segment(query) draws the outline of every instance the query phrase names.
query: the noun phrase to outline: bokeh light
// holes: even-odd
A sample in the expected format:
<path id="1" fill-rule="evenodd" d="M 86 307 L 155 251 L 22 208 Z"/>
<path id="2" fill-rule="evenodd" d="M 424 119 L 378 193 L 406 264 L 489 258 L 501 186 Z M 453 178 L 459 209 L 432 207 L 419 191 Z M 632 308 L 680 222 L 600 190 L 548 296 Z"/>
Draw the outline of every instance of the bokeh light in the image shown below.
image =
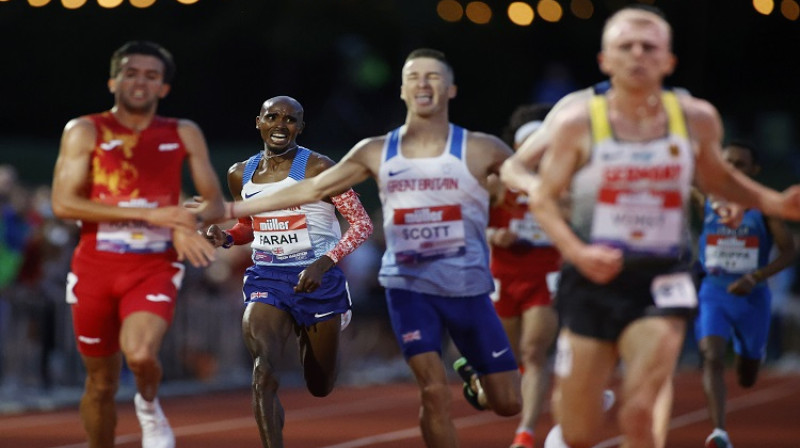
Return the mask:
<path id="1" fill-rule="evenodd" d="M 764 15 L 770 15 L 774 9 L 774 0 L 753 0 L 753 6 L 756 11 Z"/>
<path id="2" fill-rule="evenodd" d="M 131 5 L 138 8 L 146 8 L 152 6 L 155 2 L 155 0 L 130 0 Z"/>
<path id="3" fill-rule="evenodd" d="M 480 1 L 473 1 L 467 4 L 466 10 L 466 14 L 468 19 L 477 24 L 486 24 L 491 20 L 492 14 L 491 8 L 485 3 Z"/>
<path id="4" fill-rule="evenodd" d="M 81 7 L 85 4 L 87 0 L 61 0 L 62 5 L 67 9 L 77 9 Z"/>
<path id="5" fill-rule="evenodd" d="M 124 0 L 97 0 L 99 5 L 100 6 L 104 8 L 114 8 L 119 6 L 123 1 Z"/>
<path id="6" fill-rule="evenodd" d="M 561 18 L 563 14 L 563 10 L 558 2 L 554 0 L 540 0 L 537 6 L 537 11 L 540 17 L 546 21 L 551 22 L 558 22 Z"/>
<path id="7" fill-rule="evenodd" d="M 800 5 L 794 0 L 783 0 L 781 3 L 781 12 L 784 17 L 792 21 L 796 21 L 800 16 Z"/>
<path id="8" fill-rule="evenodd" d="M 50 1 L 51 0 L 28 0 L 29 5 L 35 7 L 39 7 L 47 5 Z"/>
<path id="9" fill-rule="evenodd" d="M 189 5 L 189 4 L 193 4 L 198 2 L 198 0 L 177 0 L 179 3 Z"/>
<path id="10" fill-rule="evenodd" d="M 594 13 L 594 6 L 591 0 L 572 0 L 570 3 L 570 7 L 572 14 L 581 19 L 588 19 L 592 17 Z"/>
<path id="11" fill-rule="evenodd" d="M 535 16 L 533 9 L 528 3 L 517 1 L 510 4 L 508 8 L 508 16 L 512 23 L 522 26 L 527 26 L 531 24 Z"/>
<path id="12" fill-rule="evenodd" d="M 437 5 L 437 13 L 439 17 L 446 21 L 451 22 L 456 22 L 462 19 L 464 13 L 463 8 L 460 3 L 455 0 L 441 0 Z"/>

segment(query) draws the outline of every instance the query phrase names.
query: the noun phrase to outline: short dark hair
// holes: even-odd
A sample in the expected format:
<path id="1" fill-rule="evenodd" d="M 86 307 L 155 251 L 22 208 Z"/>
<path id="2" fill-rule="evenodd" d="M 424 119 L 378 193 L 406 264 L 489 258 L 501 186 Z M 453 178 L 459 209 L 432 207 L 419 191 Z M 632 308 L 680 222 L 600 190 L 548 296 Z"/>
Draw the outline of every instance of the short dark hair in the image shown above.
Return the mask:
<path id="1" fill-rule="evenodd" d="M 751 156 L 751 159 L 754 165 L 758 165 L 760 161 L 759 152 L 752 143 L 746 140 L 736 139 L 728 142 L 723 148 L 723 150 L 734 147 L 743 149 L 749 152 Z"/>
<path id="2" fill-rule="evenodd" d="M 515 134 L 520 127 L 530 122 L 537 121 L 543 121 L 554 105 L 547 103 L 533 103 L 531 104 L 524 104 L 517 107 L 512 113 L 507 124 L 502 132 L 502 139 L 510 146 L 514 146 Z"/>
<path id="3" fill-rule="evenodd" d="M 452 66 L 446 57 L 445 53 L 439 50 L 428 48 L 419 48 L 410 52 L 405 60 L 405 64 L 406 63 L 414 59 L 423 58 L 431 58 L 440 61 L 447 69 L 450 73 L 454 79 L 454 71 Z"/>
<path id="4" fill-rule="evenodd" d="M 153 56 L 161 60 L 164 66 L 164 72 L 163 76 L 165 84 L 170 84 L 174 78 L 176 67 L 172 54 L 159 44 L 149 41 L 129 41 L 124 44 L 114 52 L 111 58 L 110 69 L 110 77 L 115 78 L 121 70 L 122 60 L 126 56 L 134 54 Z"/>

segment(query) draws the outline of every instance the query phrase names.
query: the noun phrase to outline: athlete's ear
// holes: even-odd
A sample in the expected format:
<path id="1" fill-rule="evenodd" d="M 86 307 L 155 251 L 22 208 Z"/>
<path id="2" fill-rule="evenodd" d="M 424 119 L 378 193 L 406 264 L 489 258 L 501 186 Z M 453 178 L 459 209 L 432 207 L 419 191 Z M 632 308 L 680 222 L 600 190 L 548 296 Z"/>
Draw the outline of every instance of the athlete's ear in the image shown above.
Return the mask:
<path id="1" fill-rule="evenodd" d="M 453 84 L 449 86 L 448 91 L 448 98 L 451 99 L 455 98 L 457 94 L 457 86 L 454 84 Z"/>
<path id="2" fill-rule="evenodd" d="M 297 133 L 298 135 L 302 133 L 305 128 L 305 122 L 303 121 L 299 123 L 298 127 L 298 131 Z"/>
<path id="3" fill-rule="evenodd" d="M 162 99 L 167 96 L 171 89 L 171 85 L 169 84 L 163 84 L 160 89 L 159 94 L 159 99 Z"/>
<path id="4" fill-rule="evenodd" d="M 678 61 L 677 56 L 672 53 L 671 52 L 666 62 L 665 72 L 665 76 L 669 76 L 672 75 L 677 65 Z"/>
<path id="5" fill-rule="evenodd" d="M 110 93 L 114 94 L 116 90 L 116 82 L 115 78 L 109 78 L 107 85 Z"/>
<path id="6" fill-rule="evenodd" d="M 606 75 L 610 75 L 609 71 L 607 69 L 604 65 L 604 55 L 602 51 L 597 54 L 597 58 L 598 66 L 601 72 Z"/>

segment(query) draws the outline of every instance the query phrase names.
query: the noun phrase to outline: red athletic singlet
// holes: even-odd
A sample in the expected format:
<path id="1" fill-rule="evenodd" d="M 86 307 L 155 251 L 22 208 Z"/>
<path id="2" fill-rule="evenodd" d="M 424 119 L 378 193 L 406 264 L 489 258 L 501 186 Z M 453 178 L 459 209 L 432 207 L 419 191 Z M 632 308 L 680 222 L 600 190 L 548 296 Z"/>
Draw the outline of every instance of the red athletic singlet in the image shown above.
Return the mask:
<path id="1" fill-rule="evenodd" d="M 91 181 L 89 198 L 95 201 L 122 206 L 141 207 L 151 207 L 178 204 L 180 199 L 182 166 L 187 153 L 177 131 L 178 120 L 156 116 L 148 127 L 139 133 L 121 125 L 109 111 L 88 116 L 95 124 L 97 132 L 95 147 L 91 160 Z M 78 252 L 90 254 L 97 251 L 109 253 L 165 253 L 171 246 L 170 232 L 166 229 L 159 229 L 133 222 L 102 223 L 84 222 Z"/>
<path id="2" fill-rule="evenodd" d="M 119 351 L 119 332 L 123 320 L 132 313 L 144 311 L 159 315 L 168 322 L 172 322 L 178 290 L 182 280 L 184 269 L 171 245 L 171 229 L 152 226 L 142 220 L 106 222 L 82 222 L 80 241 L 75 251 L 67 285 L 67 302 L 72 305 L 73 325 L 79 351 L 86 356 L 109 356 Z M 91 159 L 89 194 L 91 200 L 123 207 L 153 207 L 178 204 L 180 199 L 182 166 L 187 152 L 177 131 L 178 120 L 158 117 L 143 131 L 136 132 L 121 125 L 110 112 L 86 116 L 95 124 L 97 136 Z"/>
<path id="3" fill-rule="evenodd" d="M 547 274 L 558 271 L 560 266 L 561 255 L 552 245 L 546 235 L 532 217 L 528 207 L 527 196 L 522 193 L 506 190 L 502 202 L 490 209 L 489 227 L 509 229 L 518 235 L 518 242 L 507 248 L 491 246 L 490 266 L 495 282 L 496 291 L 492 296 L 498 316 L 505 318 L 518 316 L 526 309 L 535 306 L 551 304 L 551 296 L 547 281 Z"/>

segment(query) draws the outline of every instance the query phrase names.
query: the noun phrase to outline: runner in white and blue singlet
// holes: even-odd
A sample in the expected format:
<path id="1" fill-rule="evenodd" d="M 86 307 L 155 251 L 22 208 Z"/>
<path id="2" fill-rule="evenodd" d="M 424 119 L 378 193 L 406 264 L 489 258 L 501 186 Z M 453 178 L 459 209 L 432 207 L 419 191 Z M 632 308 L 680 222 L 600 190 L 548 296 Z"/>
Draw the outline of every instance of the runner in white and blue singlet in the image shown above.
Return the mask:
<path id="1" fill-rule="evenodd" d="M 251 244 L 253 264 L 244 275 L 243 292 L 246 307 L 242 321 L 242 332 L 245 343 L 253 358 L 253 408 L 263 447 L 283 448 L 282 428 L 285 417 L 278 395 L 280 372 L 273 368 L 283 355 L 285 344 L 291 335 L 296 338 L 307 389 L 313 396 L 324 397 L 332 391 L 339 372 L 339 333 L 349 320 L 351 303 L 344 272 L 335 264 L 369 238 L 373 227 L 369 217 L 352 189 L 345 189 L 315 201 L 297 206 L 290 206 L 267 212 L 255 212 L 241 219 L 231 228 L 224 231 L 216 225 L 207 230 L 207 238 L 218 247 L 230 248 L 234 244 Z M 228 171 L 228 186 L 234 198 L 250 202 L 274 195 L 306 179 L 318 175 L 334 164 L 328 157 L 298 145 L 295 140 L 304 128 L 304 111 L 298 100 L 280 95 L 264 102 L 256 121 L 265 149 L 245 161 L 234 164 Z M 347 232 L 342 237 L 336 210 L 350 223 Z"/>
<path id="2" fill-rule="evenodd" d="M 406 124 L 389 134 L 364 139 L 349 151 L 339 163 L 317 176 L 289 187 L 275 195 L 229 204 L 229 216 L 242 216 L 304 204 L 343 190 L 372 177 L 378 182 L 384 207 L 385 231 L 388 247 L 379 276 L 387 291 L 387 300 L 392 324 L 407 362 L 415 376 L 420 390 L 420 427 L 426 447 L 457 446 L 457 433 L 450 414 L 451 391 L 442 358 L 442 335 L 446 330 L 478 374 L 469 376 L 468 389 L 476 394 L 475 406 L 488 408 L 500 415 L 514 415 L 520 411 L 519 374 L 507 339 L 489 298 L 492 287 L 485 236 L 489 199 L 486 181 L 513 152 L 497 137 L 465 130 L 449 123 L 448 101 L 456 95 L 453 72 L 443 53 L 429 49 L 419 49 L 409 54 L 403 67 L 401 93 L 407 109 Z"/>

